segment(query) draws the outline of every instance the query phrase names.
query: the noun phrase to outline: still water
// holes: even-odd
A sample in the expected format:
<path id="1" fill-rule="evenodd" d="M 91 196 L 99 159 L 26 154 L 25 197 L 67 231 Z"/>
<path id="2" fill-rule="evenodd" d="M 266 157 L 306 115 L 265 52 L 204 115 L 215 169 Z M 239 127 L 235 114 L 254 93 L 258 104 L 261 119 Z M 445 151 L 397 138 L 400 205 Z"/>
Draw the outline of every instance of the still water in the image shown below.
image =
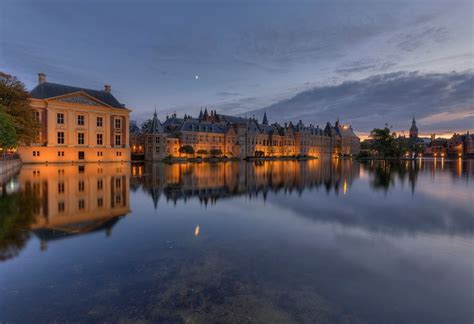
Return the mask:
<path id="1" fill-rule="evenodd" d="M 258 163 L 243 163 L 153 165 L 101 164 L 45 166 L 25 165 L 19 174 L 1 187 L 0 202 L 0 323 L 84 322 L 242 323 L 251 322 L 280 323 L 296 322 L 317 323 L 473 323 L 474 316 L 474 161 L 442 160 L 395 163 L 312 160 L 304 162 L 285 161 Z"/>

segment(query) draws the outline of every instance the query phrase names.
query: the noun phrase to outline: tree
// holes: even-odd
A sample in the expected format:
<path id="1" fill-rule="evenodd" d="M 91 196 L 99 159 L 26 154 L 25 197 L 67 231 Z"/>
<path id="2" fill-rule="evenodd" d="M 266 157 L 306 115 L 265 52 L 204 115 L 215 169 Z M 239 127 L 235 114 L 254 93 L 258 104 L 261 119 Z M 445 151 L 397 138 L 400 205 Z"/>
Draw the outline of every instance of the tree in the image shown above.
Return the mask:
<path id="1" fill-rule="evenodd" d="M 260 150 L 256 150 L 258 151 L 255 151 L 255 157 L 262 157 L 264 156 L 264 152 Z"/>
<path id="2" fill-rule="evenodd" d="M 219 156 L 223 154 L 222 150 L 220 149 L 211 149 L 210 152 L 211 156 Z"/>
<path id="3" fill-rule="evenodd" d="M 0 104 L 6 113 L 12 117 L 13 123 L 17 137 L 17 141 L 21 144 L 29 144 L 36 139 L 41 126 L 35 119 L 32 112 L 33 112 L 29 104 L 28 96 L 29 96 L 23 83 L 13 76 L 0 72 Z"/>
<path id="4" fill-rule="evenodd" d="M 370 144 L 370 149 L 375 150 L 379 156 L 384 157 L 400 157 L 406 152 L 408 148 L 408 144 L 406 138 L 397 138 L 395 133 L 391 133 L 391 131 L 387 126 L 382 129 L 376 128 L 371 131 L 370 136 L 374 141 Z"/>
<path id="5" fill-rule="evenodd" d="M 183 154 L 190 155 L 194 154 L 194 148 L 192 146 L 188 145 L 185 145 L 179 148 L 179 153 Z"/>
<path id="6" fill-rule="evenodd" d="M 10 115 L 5 112 L 3 107 L 0 105 L 0 147 L 5 155 L 7 149 L 14 147 L 17 143 L 17 136 L 15 128 L 13 119 Z"/>
<path id="7" fill-rule="evenodd" d="M 151 127 L 152 121 L 151 119 L 148 119 L 146 120 L 142 123 L 140 129 L 141 127 L 142 132 L 145 132 Z"/>

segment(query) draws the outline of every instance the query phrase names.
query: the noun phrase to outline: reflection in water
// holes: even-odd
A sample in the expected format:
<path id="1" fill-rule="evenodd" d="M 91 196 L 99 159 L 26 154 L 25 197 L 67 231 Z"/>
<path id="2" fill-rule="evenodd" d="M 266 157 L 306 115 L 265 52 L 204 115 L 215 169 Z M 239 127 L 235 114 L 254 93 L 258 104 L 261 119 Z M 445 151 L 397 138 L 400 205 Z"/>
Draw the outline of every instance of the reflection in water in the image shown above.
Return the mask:
<path id="1" fill-rule="evenodd" d="M 2 226 L 6 237 L 18 237 L 18 246 L 23 246 L 19 242 L 28 240 L 29 234 L 25 227 L 31 229 L 32 233 L 40 239 L 42 250 L 47 249 L 47 242 L 71 236 L 100 231 L 105 231 L 107 236 L 111 235 L 112 228 L 119 219 L 130 211 L 128 199 L 130 166 L 126 164 L 107 165 L 86 164 L 88 165 L 55 165 L 24 165 L 16 180 L 19 184 L 17 192 L 2 198 L 0 203 L 6 205 L 9 210 L 2 208 L 3 220 L 10 227 Z M 13 217 L 15 223 L 10 225 L 7 215 L 19 215 Z M 16 231 L 23 235 L 15 235 Z M 7 240 L 2 240 L 2 245 Z"/>
<path id="2" fill-rule="evenodd" d="M 51 166 L 24 166 L 19 175 L 0 192 L 0 258 L 8 261 L 0 263 L 0 322 L 139 322 L 206 323 L 213 322 L 318 323 L 470 323 L 474 317 L 472 306 L 474 302 L 474 270 L 473 161 L 437 159 L 416 161 L 359 163 L 347 160 L 275 161 L 262 163 L 140 164 L 98 164 Z M 68 237 L 55 245 L 49 242 Z"/>
<path id="3" fill-rule="evenodd" d="M 219 199 L 233 196 L 246 195 L 250 198 L 261 196 L 265 200 L 269 192 L 290 194 L 295 193 L 301 194 L 305 190 L 310 190 L 323 188 L 327 193 L 333 191 L 337 194 L 348 191 L 353 181 L 359 177 L 359 166 L 348 160 L 312 160 L 304 162 L 282 161 L 227 163 L 171 164 L 155 164 L 133 165 L 132 170 L 132 189 L 136 190 L 142 185 L 144 190 L 152 197 L 156 209 L 161 196 L 165 196 L 166 200 L 176 202 L 181 199 L 185 202 L 192 197 L 198 197 L 203 204 L 214 203 Z"/>

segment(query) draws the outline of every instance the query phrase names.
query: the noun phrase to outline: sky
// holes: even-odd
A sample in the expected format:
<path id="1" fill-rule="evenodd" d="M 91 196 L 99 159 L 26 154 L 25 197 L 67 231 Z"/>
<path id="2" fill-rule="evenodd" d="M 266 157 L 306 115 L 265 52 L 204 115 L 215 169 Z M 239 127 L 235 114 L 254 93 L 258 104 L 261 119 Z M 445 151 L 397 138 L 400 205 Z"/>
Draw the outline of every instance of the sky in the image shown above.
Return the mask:
<path id="1" fill-rule="evenodd" d="M 270 1 L 204 1 L 22 0 L 0 0 L 0 70 L 18 77 L 31 90 L 37 83 L 37 73 L 43 72 L 48 76 L 46 81 L 102 90 L 104 84 L 110 84 L 117 99 L 133 110 L 131 117 L 139 122 L 151 117 L 156 105 L 160 119 L 172 113 L 198 115 L 201 106 L 216 110 L 220 113 L 260 118 L 266 110 L 271 122 L 297 121 L 301 119 L 307 124 L 322 125 L 339 117 L 342 123 L 350 124 L 362 136 L 375 127 L 383 127 L 386 123 L 395 130 L 407 132 L 415 115 L 421 134 L 474 131 L 474 1 L 448 0 L 442 1 L 396 0 Z"/>

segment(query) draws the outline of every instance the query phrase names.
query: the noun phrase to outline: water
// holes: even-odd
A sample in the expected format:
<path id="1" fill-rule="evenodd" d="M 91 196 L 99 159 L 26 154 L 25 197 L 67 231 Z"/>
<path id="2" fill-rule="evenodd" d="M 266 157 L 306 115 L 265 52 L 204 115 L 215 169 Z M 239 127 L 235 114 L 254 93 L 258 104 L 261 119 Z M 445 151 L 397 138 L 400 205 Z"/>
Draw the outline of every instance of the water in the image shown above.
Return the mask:
<path id="1" fill-rule="evenodd" d="M 445 160 L 392 163 L 313 160 L 305 162 L 292 162 L 156 165 L 98 164 L 49 166 L 28 165 L 0 190 L 0 322 L 176 322 L 357 323 L 472 323 L 474 319 L 474 161 Z"/>

